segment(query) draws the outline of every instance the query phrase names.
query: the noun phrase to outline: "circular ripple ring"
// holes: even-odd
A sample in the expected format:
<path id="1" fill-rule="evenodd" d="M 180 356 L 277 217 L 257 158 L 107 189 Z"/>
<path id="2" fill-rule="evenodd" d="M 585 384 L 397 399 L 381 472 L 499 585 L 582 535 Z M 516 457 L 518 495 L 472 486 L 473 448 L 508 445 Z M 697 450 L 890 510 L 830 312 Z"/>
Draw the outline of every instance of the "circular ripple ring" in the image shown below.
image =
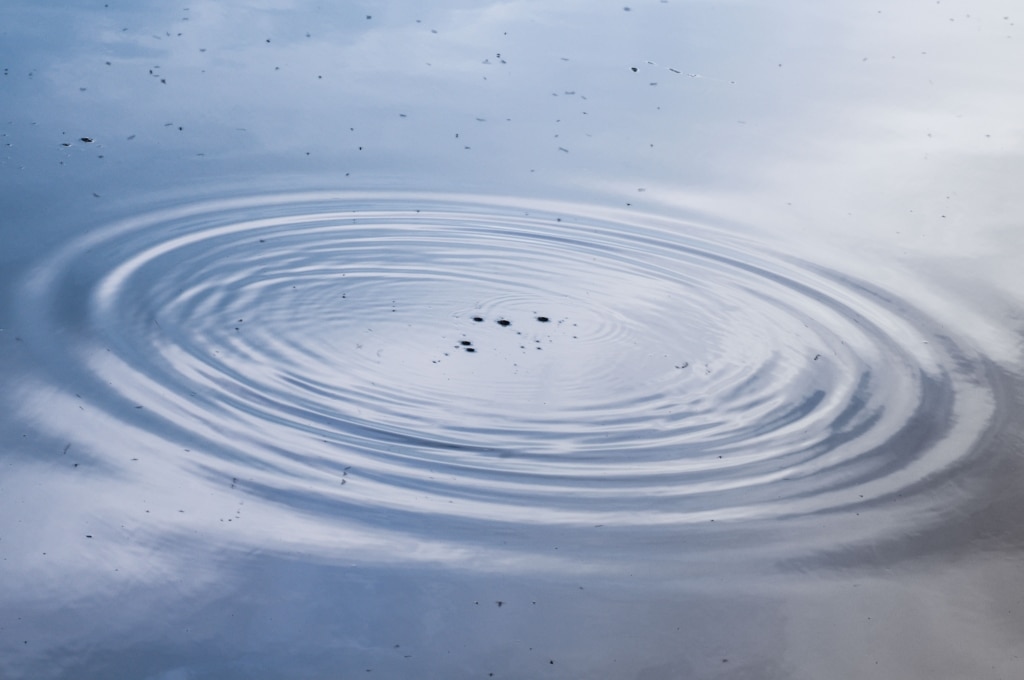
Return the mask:
<path id="1" fill-rule="evenodd" d="M 241 478 L 270 497 L 341 507 L 468 518 L 479 521 L 561 525 L 600 523 L 653 527 L 831 513 L 896 496 L 957 463 L 983 429 L 986 413 L 965 412 L 991 402 L 983 370 L 921 313 L 852 279 L 767 250 L 705 223 L 579 206 L 455 196 L 304 194 L 205 202 L 136 218 L 87 235 L 38 267 L 26 285 L 19 317 L 40 356 L 39 374 L 55 371 L 117 421 L 195 449 L 203 472 Z"/>

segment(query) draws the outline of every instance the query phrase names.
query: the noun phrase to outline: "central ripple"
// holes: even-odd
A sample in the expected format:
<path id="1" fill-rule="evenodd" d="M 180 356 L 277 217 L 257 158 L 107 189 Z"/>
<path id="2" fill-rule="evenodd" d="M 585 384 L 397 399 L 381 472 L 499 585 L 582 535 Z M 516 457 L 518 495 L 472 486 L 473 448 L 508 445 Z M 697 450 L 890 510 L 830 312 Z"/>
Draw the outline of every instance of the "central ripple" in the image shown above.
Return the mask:
<path id="1" fill-rule="evenodd" d="M 130 430 L 141 428 L 200 450 L 201 472 L 243 480 L 265 496 L 309 503 L 508 522 L 657 526 L 831 512 L 899 494 L 965 456 L 983 422 L 958 417 L 965 404 L 988 404 L 982 369 L 941 337 L 927 317 L 855 280 L 793 260 L 704 225 L 654 216 L 554 204 L 531 208 L 448 197 L 302 195 L 198 204 L 126 221 L 71 245 L 33 276 L 22 315 L 41 343 L 75 299 L 76 341 L 42 350 L 83 368 L 79 377 L 99 406 Z"/>

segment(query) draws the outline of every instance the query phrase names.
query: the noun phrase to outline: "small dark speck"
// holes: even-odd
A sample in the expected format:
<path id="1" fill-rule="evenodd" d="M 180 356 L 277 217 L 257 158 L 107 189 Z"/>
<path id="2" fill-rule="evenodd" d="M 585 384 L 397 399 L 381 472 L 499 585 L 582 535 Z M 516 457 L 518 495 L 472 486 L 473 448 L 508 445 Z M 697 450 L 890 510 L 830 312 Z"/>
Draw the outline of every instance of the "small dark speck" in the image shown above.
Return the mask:
<path id="1" fill-rule="evenodd" d="M 505 319 L 501 319 L 497 321 L 498 324 L 504 327 L 508 327 L 511 323 L 509 320 Z"/>
<path id="2" fill-rule="evenodd" d="M 499 601 L 496 602 L 497 606 L 499 607 L 503 606 L 504 602 L 499 600 Z"/>
<path id="3" fill-rule="evenodd" d="M 482 317 L 476 316 L 471 319 L 475 322 L 482 322 L 484 319 Z"/>
<path id="4" fill-rule="evenodd" d="M 546 323 L 550 321 L 549 317 L 543 316 L 540 316 L 536 317 L 537 321 L 544 323 Z"/>
<path id="5" fill-rule="evenodd" d="M 467 352 L 471 353 L 475 353 L 476 351 L 476 349 L 472 347 L 468 347 L 464 350 Z"/>
<path id="6" fill-rule="evenodd" d="M 460 341 L 460 344 L 464 346 L 471 346 L 472 344 L 472 342 L 467 340 L 464 340 Z"/>
<path id="7" fill-rule="evenodd" d="M 816 354 L 814 358 L 814 361 L 817 361 L 820 357 L 821 356 L 820 354 Z"/>
<path id="8" fill-rule="evenodd" d="M 91 535 L 86 535 L 85 537 L 90 539 L 94 537 Z"/>
<path id="9" fill-rule="evenodd" d="M 638 68 L 636 67 L 631 67 L 631 69 L 633 72 L 637 72 L 638 70 Z"/>
<path id="10" fill-rule="evenodd" d="M 88 143 L 92 143 L 93 141 L 93 139 L 88 137 L 84 137 L 80 138 L 82 142 Z"/>

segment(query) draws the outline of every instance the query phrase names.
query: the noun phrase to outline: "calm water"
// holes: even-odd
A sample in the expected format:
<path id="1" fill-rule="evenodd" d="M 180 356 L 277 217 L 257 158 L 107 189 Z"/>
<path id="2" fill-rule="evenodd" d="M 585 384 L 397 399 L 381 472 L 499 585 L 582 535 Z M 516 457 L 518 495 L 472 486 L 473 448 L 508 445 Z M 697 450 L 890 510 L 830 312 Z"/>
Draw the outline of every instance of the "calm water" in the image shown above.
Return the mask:
<path id="1" fill-rule="evenodd" d="M 0 377 L 0 678 L 864 678 L 1017 678 L 1024 672 L 1024 460 L 1022 323 L 1024 234 L 1016 188 L 1024 170 L 1024 40 L 1011 2 L 779 3 L 648 1 L 641 3 L 310 3 L 7 3 L 0 11 Z"/>

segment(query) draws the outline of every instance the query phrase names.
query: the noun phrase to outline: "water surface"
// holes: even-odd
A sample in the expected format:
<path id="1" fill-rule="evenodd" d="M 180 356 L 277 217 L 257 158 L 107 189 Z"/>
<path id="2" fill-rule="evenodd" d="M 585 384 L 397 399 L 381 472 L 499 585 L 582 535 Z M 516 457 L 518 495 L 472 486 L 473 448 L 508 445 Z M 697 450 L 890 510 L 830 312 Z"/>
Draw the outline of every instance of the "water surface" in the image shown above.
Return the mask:
<path id="1" fill-rule="evenodd" d="M 1021 500 L 1020 213 L 1012 199 L 1021 164 L 1019 39 L 1010 3 L 900 3 L 882 8 L 789 2 L 770 10 L 742 3 L 648 2 L 641 5 L 501 3 L 365 3 L 336 9 L 308 3 L 143 5 L 14 3 L 3 9 L 3 223 L 0 367 L 6 386 L 0 428 L 0 676 L 16 678 L 444 677 L 1013 678 L 1024 668 L 1024 605 L 1018 593 Z"/>

